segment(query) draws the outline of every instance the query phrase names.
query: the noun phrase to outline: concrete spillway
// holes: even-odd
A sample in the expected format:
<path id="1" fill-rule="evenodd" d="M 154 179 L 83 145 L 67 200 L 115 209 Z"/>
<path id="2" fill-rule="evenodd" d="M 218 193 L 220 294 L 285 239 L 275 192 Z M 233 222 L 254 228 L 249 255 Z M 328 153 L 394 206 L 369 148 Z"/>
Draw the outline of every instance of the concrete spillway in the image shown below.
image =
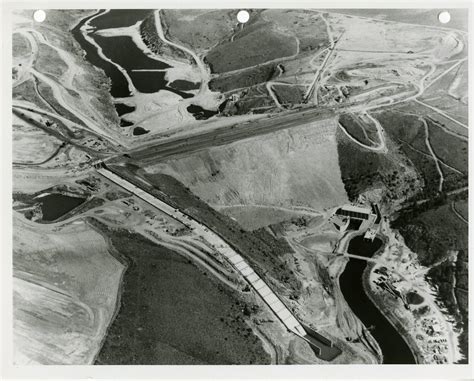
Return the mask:
<path id="1" fill-rule="evenodd" d="M 275 314 L 288 330 L 302 338 L 309 343 L 317 355 L 324 359 L 329 360 L 340 354 L 340 350 L 332 346 L 332 342 L 319 335 L 314 335 L 312 331 L 308 332 L 279 298 L 250 266 L 244 258 L 239 254 L 217 234 L 188 215 L 171 206 L 123 178 L 114 173 L 108 169 L 102 167 L 97 169 L 97 172 L 109 180 L 120 186 L 156 208 L 193 229 L 197 234 L 201 236 L 214 246 L 229 262 L 249 283 Z"/>

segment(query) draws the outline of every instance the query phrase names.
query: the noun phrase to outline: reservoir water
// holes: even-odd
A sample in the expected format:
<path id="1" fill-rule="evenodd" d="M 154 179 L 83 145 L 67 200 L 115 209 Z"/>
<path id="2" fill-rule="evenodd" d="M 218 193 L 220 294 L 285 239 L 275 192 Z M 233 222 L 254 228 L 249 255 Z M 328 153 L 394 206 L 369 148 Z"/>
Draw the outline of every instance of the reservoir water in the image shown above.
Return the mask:
<path id="1" fill-rule="evenodd" d="M 140 93 L 152 93 L 162 90 L 170 91 L 184 98 L 188 98 L 194 96 L 179 89 L 180 84 L 175 88 L 169 85 L 165 77 L 165 69 L 170 68 L 168 64 L 150 57 L 137 47 L 131 37 L 125 36 L 103 37 L 93 31 L 88 34 L 102 50 L 105 57 L 122 67 L 130 78 L 133 85 Z M 150 14 L 150 10 L 112 10 L 95 17 L 96 14 L 90 16 L 81 21 L 72 31 L 75 38 L 86 52 L 85 57 L 94 65 L 102 69 L 111 80 L 111 95 L 115 98 L 123 98 L 131 96 L 128 80 L 118 68 L 110 62 L 104 59 L 98 54 L 97 47 L 86 39 L 80 29 L 90 19 L 95 18 L 88 24 L 98 30 L 110 28 L 126 27 L 144 19 Z"/>
<path id="2" fill-rule="evenodd" d="M 379 345 L 382 351 L 384 359 L 384 364 L 414 364 L 415 360 L 410 348 L 396 329 L 383 315 L 366 294 L 362 282 L 363 273 L 368 263 L 363 260 L 351 258 L 347 264 L 345 269 L 339 278 L 340 287 L 345 299 L 352 310 L 358 317 L 366 327 L 371 327 L 371 333 Z M 382 247 L 383 242 L 376 238 L 373 242 L 364 239 L 362 235 L 354 238 L 349 242 L 348 253 L 366 257 L 370 257 Z"/>
<path id="3" fill-rule="evenodd" d="M 80 29 L 86 22 L 96 16 L 94 14 L 82 20 L 72 31 L 73 36 L 85 52 L 85 57 L 90 63 L 99 68 L 102 69 L 111 80 L 111 87 L 110 92 L 113 98 L 129 97 L 131 93 L 126 79 L 120 70 L 116 66 L 100 57 L 97 51 L 97 48 L 85 38 Z"/>
<path id="4" fill-rule="evenodd" d="M 144 19 L 154 11 L 150 9 L 111 9 L 106 13 L 107 17 L 99 17 L 94 19 L 90 24 L 92 26 L 98 29 L 117 28 L 122 27 L 126 27 L 131 26 L 140 21 Z"/>
<path id="5" fill-rule="evenodd" d="M 61 217 L 70 211 L 84 202 L 85 198 L 72 197 L 57 193 L 53 193 L 36 199 L 41 202 L 41 208 L 43 216 L 42 220 L 50 222 L 55 220 Z"/>

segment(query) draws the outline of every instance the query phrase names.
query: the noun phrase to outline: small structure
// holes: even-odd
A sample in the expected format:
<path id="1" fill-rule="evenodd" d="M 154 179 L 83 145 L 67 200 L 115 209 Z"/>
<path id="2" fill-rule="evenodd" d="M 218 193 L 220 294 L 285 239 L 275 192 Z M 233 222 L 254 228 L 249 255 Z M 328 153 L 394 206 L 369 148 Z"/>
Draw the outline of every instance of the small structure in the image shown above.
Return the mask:
<path id="1" fill-rule="evenodd" d="M 379 209 L 378 205 L 372 202 L 371 206 L 372 210 L 372 214 L 375 215 L 375 219 L 373 222 L 372 226 L 369 227 L 364 236 L 364 238 L 373 241 L 379 231 L 380 227 L 380 223 L 382 219 L 382 216 Z"/>
<path id="2" fill-rule="evenodd" d="M 377 219 L 377 215 L 371 208 L 361 205 L 348 204 L 341 207 L 337 208 L 330 220 L 339 231 L 343 232 L 347 230 L 364 231 L 369 230 Z"/>

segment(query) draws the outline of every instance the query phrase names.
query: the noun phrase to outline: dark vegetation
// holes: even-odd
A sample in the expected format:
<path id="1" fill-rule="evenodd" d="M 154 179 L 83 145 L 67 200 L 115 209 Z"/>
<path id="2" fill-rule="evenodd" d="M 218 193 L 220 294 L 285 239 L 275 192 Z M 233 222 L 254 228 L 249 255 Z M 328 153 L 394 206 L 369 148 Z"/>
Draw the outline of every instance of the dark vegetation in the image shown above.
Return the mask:
<path id="1" fill-rule="evenodd" d="M 387 155 L 374 152 L 364 149 L 358 146 L 347 137 L 342 131 L 338 130 L 336 136 L 337 136 L 339 163 L 342 179 L 347 193 L 350 200 L 356 200 L 358 195 L 371 188 L 378 185 L 386 188 L 387 192 L 386 196 L 389 201 L 403 197 L 408 195 L 415 190 L 414 180 L 404 178 L 404 168 Z"/>
<path id="2" fill-rule="evenodd" d="M 413 165 L 424 181 L 424 189 L 417 194 L 418 199 L 423 199 L 435 196 L 439 193 L 440 176 L 425 141 L 426 135 L 424 124 L 419 117 L 401 112 L 386 111 L 377 115 L 382 126 L 389 136 L 398 146 L 401 153 L 408 157 Z M 464 173 L 464 176 L 441 164 L 441 169 L 445 178 L 443 190 L 448 191 L 461 188 L 467 185 L 467 142 L 443 131 L 439 124 L 431 118 L 425 118 L 429 133 L 429 141 L 435 153 L 440 160 Z"/>
<path id="3" fill-rule="evenodd" d="M 31 52 L 31 46 L 29 42 L 24 36 L 19 33 L 13 33 L 12 36 L 12 57 L 14 58 L 21 57 L 25 56 Z"/>
<path id="4" fill-rule="evenodd" d="M 209 52 L 206 58 L 214 72 L 221 73 L 245 68 L 251 66 L 259 65 L 271 60 L 282 57 L 292 55 L 295 51 L 296 46 L 294 39 L 289 38 L 272 29 L 272 23 L 261 21 L 257 21 L 246 26 L 234 36 L 234 40 L 221 44 Z"/>
<path id="5" fill-rule="evenodd" d="M 84 126 L 84 122 L 78 118 L 68 110 L 63 107 L 57 100 L 53 93 L 51 87 L 45 83 L 37 80 L 37 87 L 39 95 L 44 99 L 45 99 L 47 104 L 59 115 L 77 124 Z"/>
<path id="6" fill-rule="evenodd" d="M 239 115 L 243 114 L 264 112 L 270 109 L 275 109 L 276 107 L 274 102 L 270 96 L 264 84 L 262 84 L 244 90 L 239 93 L 239 99 L 236 101 L 227 100 L 221 109 L 221 115 Z"/>
<path id="7" fill-rule="evenodd" d="M 256 308 L 241 300 L 239 295 L 214 281 L 187 259 L 162 246 L 155 244 L 138 234 L 124 230 L 111 229 L 93 218 L 87 220 L 103 234 L 108 237 L 113 248 L 110 252 L 127 267 L 123 279 L 120 306 L 114 321 L 109 328 L 101 349 L 96 359 L 96 364 L 138 365 L 165 364 L 265 364 L 269 362 L 269 356 L 264 350 L 260 341 L 245 322 L 245 316 L 251 316 Z"/>
<path id="8" fill-rule="evenodd" d="M 269 81 L 277 76 L 280 72 L 277 63 L 270 63 L 261 65 L 241 71 L 235 74 L 221 75 L 212 79 L 209 83 L 210 90 L 217 91 L 224 93 L 232 90 L 249 87 Z"/>
<path id="9" fill-rule="evenodd" d="M 85 138 L 85 134 L 82 130 L 78 129 L 73 130 L 69 128 L 59 120 L 55 118 L 50 116 L 43 122 L 36 121 L 36 120 L 25 115 L 22 111 L 22 109 L 17 109 L 13 108 L 11 112 L 24 121 L 42 130 L 63 141 L 67 141 L 68 143 L 72 143 L 71 140 L 75 140 Z"/>
<path id="10" fill-rule="evenodd" d="M 57 51 L 53 48 L 45 44 L 41 43 L 38 46 L 38 54 L 34 64 L 34 68 L 40 72 L 51 77 L 56 79 L 62 76 L 68 69 L 68 65 L 62 60 Z"/>
<path id="11" fill-rule="evenodd" d="M 408 303 L 413 305 L 417 305 L 422 303 L 424 300 L 425 299 L 416 292 L 408 292 L 406 296 L 407 302 Z"/>
<path id="12" fill-rule="evenodd" d="M 140 34 L 144 43 L 145 43 L 150 50 L 158 56 L 168 57 L 172 59 L 190 62 L 194 63 L 192 57 L 184 51 L 173 46 L 165 43 L 159 38 L 156 28 L 155 19 L 155 14 L 152 12 L 144 19 L 140 26 Z"/>
<path id="13" fill-rule="evenodd" d="M 349 144 L 346 137 L 338 136 L 339 160 L 343 179 L 350 199 L 354 199 L 367 188 L 376 184 L 385 185 L 390 192 L 390 185 L 386 180 L 390 171 L 394 171 L 391 179 L 399 193 L 394 195 L 396 199 L 404 195 L 409 197 L 399 215 L 392 223 L 392 227 L 399 230 L 409 248 L 418 255 L 420 263 L 429 268 L 428 280 L 439 289 L 439 300 L 456 319 L 458 326 L 462 331 L 461 340 L 462 352 L 467 355 L 467 254 L 468 229 L 466 224 L 452 212 L 450 202 L 467 198 L 467 192 L 448 194 L 450 190 L 460 189 L 467 185 L 467 176 L 461 175 L 444 165 L 441 166 L 445 179 L 443 192 L 439 192 L 440 176 L 426 144 L 426 131 L 422 120 L 418 116 L 405 114 L 401 112 L 385 111 L 378 114 L 377 117 L 389 138 L 388 143 L 397 145 L 399 160 L 404 160 L 405 164 L 412 165 L 425 182 L 422 190 L 414 189 L 414 182 L 400 183 L 398 179 L 400 169 L 388 155 L 376 154 L 359 148 L 354 144 Z M 464 141 L 446 133 L 431 118 L 426 118 L 430 143 L 439 159 L 467 174 L 467 145 Z M 456 261 L 452 261 L 452 253 L 459 253 Z M 403 185 L 409 186 L 403 191 Z"/>
<path id="14" fill-rule="evenodd" d="M 353 114 L 342 114 L 339 118 L 339 122 L 345 129 L 349 135 L 363 144 L 368 146 L 372 146 L 378 142 L 377 132 L 375 126 L 376 125 L 364 123 L 361 118 Z"/>
<path id="15" fill-rule="evenodd" d="M 403 236 L 408 247 L 417 254 L 421 264 L 430 268 L 428 275 L 429 281 L 438 288 L 439 299 L 456 319 L 458 327 L 462 329 L 461 340 L 461 350 L 467 356 L 468 320 L 468 279 L 467 275 L 468 267 L 468 226 L 456 216 L 452 211 L 445 194 L 420 205 L 415 205 L 405 208 L 397 219 L 393 222 L 392 226 L 400 231 Z M 451 260 L 451 255 L 453 251 L 458 252 L 456 261 Z M 460 195 L 453 198 L 463 197 Z"/>
<path id="16" fill-rule="evenodd" d="M 449 250 L 461 250 L 467 248 L 468 232 L 467 225 L 456 216 L 451 210 L 450 205 L 446 204 L 442 204 L 439 206 L 434 206 L 426 211 L 414 210 L 407 207 L 393 223 L 393 227 L 399 230 L 405 238 L 405 242 L 413 251 L 417 253 L 421 264 L 429 267 L 436 263 L 444 260 L 449 254 Z"/>
<path id="17" fill-rule="evenodd" d="M 215 46 L 216 42 L 229 40 L 237 26 L 235 10 L 220 10 L 173 9 L 165 9 L 160 12 L 162 25 L 166 38 L 172 41 L 186 46 L 199 54 Z"/>
<path id="18" fill-rule="evenodd" d="M 218 45 L 209 51 L 205 58 L 213 73 L 223 73 L 261 64 L 271 60 L 290 56 L 296 53 L 296 43 L 295 39 L 283 34 L 272 28 L 271 23 L 262 22 L 245 27 L 243 31 L 236 35 L 233 41 L 225 42 Z M 248 33 L 245 29 L 249 29 Z"/>
<path id="19" fill-rule="evenodd" d="M 39 108 L 49 111 L 54 111 L 49 104 L 48 104 L 41 99 L 36 92 L 35 87 L 34 79 L 30 79 L 23 82 L 12 89 L 12 98 L 16 100 L 22 100 L 30 102 Z"/>
<path id="20" fill-rule="evenodd" d="M 430 143 L 436 155 L 439 159 L 460 171 L 467 176 L 468 168 L 468 141 L 460 139 L 446 132 L 440 127 L 438 122 L 434 121 L 433 119 L 427 118 L 426 120 L 430 135 Z"/>
<path id="21" fill-rule="evenodd" d="M 302 87 L 296 86 L 277 85 L 273 85 L 273 89 L 280 104 L 286 106 L 290 106 L 302 103 L 304 99 L 304 91 Z"/>
<path id="22" fill-rule="evenodd" d="M 288 290 L 279 290 L 284 292 L 290 290 L 291 294 L 297 294 L 301 286 L 294 272 L 285 264 L 284 255 L 293 251 L 285 240 L 276 238 L 264 228 L 252 231 L 247 231 L 241 228 L 237 222 L 213 209 L 195 195 L 181 183 L 172 177 L 164 174 L 145 174 L 144 178 L 154 186 L 146 190 L 170 204 L 175 206 L 211 229 L 217 233 L 238 252 L 249 261 L 256 272 L 262 277 L 268 280 L 275 279 L 279 281 L 275 286 L 280 288 L 282 282 Z M 137 183 L 136 179 L 131 176 L 131 168 L 116 167 L 112 169 L 133 183 Z M 145 186 L 140 182 L 141 187 Z"/>
<path id="23" fill-rule="evenodd" d="M 457 212 L 463 217 L 467 220 L 468 220 L 469 215 L 469 208 L 468 201 L 466 200 L 461 200 L 456 202 L 455 201 L 454 207 Z"/>
<path id="24" fill-rule="evenodd" d="M 468 351 L 469 329 L 468 319 L 469 297 L 468 286 L 469 282 L 468 277 L 468 249 L 459 251 L 455 267 L 456 267 L 455 275 L 456 285 L 454 291 L 461 317 L 461 321 L 460 323 L 462 330 L 460 338 L 460 347 L 467 360 L 468 356 Z M 461 362 L 467 363 L 466 359 Z"/>

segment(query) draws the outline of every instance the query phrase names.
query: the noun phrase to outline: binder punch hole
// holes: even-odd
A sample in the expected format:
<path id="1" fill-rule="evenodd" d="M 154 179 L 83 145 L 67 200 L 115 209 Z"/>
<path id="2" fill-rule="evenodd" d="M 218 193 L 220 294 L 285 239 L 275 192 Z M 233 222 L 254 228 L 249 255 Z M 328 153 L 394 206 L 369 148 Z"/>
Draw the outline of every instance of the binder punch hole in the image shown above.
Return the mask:
<path id="1" fill-rule="evenodd" d="M 40 23 L 44 21 L 46 18 L 46 14 L 44 10 L 36 10 L 33 15 L 33 17 L 35 21 Z"/>
<path id="2" fill-rule="evenodd" d="M 248 21 L 250 17 L 249 12 L 245 10 L 242 10 L 238 12 L 237 17 L 238 22 L 243 24 L 247 22 L 249 22 Z"/>
<path id="3" fill-rule="evenodd" d="M 445 24 L 449 23 L 451 16 L 449 12 L 447 11 L 443 11 L 438 14 L 438 19 L 440 23 Z"/>

